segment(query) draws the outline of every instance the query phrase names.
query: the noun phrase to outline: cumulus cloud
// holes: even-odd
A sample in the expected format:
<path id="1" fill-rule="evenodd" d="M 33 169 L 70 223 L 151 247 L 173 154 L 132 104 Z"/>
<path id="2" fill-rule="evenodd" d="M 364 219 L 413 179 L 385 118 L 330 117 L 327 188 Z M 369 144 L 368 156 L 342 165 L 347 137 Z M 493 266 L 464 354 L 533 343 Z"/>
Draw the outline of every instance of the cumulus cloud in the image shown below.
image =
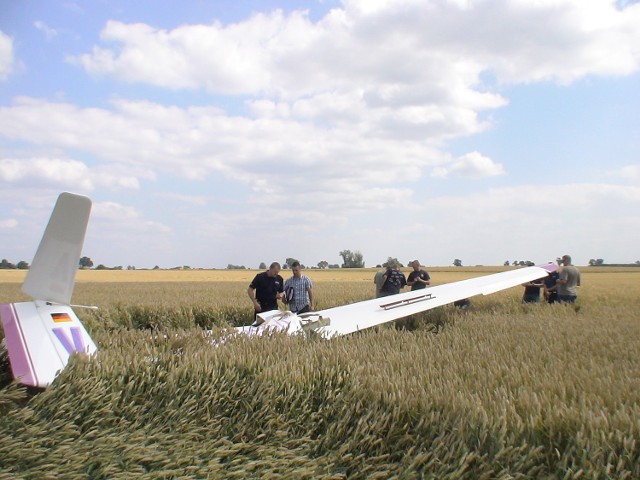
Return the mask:
<path id="1" fill-rule="evenodd" d="M 75 112 L 81 120 L 77 134 L 56 135 L 52 142 L 85 143 L 83 124 L 96 123 L 110 140 L 89 148 L 108 158 L 122 157 L 125 145 L 140 145 L 127 153 L 127 162 L 155 171 L 169 171 L 193 180 L 218 175 L 248 183 L 256 192 L 263 192 L 278 179 L 287 179 L 286 171 L 303 166 L 313 178 L 331 185 L 336 178 L 350 177 L 352 184 L 383 189 L 404 175 L 417 178 L 425 168 L 436 167 L 431 176 L 442 179 L 452 175 L 480 178 L 505 174 L 505 167 L 477 151 L 453 160 L 439 149 L 450 140 L 483 132 L 492 127 L 491 119 L 481 113 L 505 106 L 508 101 L 484 81 L 487 75 L 499 83 L 527 83 L 545 80 L 567 83 L 588 75 L 627 74 L 640 66 L 640 4 L 620 8 L 606 1 L 523 2 L 512 0 L 493 2 L 407 0 L 403 2 L 347 0 L 315 22 L 304 11 L 259 13 L 233 24 L 181 25 L 172 29 L 159 29 L 146 24 L 109 21 L 102 30 L 100 43 L 90 52 L 68 58 L 93 75 L 174 89 L 200 89 L 214 94 L 244 97 L 248 115 L 234 116 L 213 108 L 181 108 L 120 100 L 115 113 L 97 109 Z M 73 107 L 46 105 L 47 109 L 69 116 Z M 397 167 L 390 174 L 389 163 Z"/>
<path id="2" fill-rule="evenodd" d="M 546 81 L 566 84 L 591 75 L 622 75 L 639 70 L 640 56 L 640 5 L 627 2 L 568 0 L 528 2 L 513 0 L 478 2 L 471 0 L 345 0 L 316 21 L 303 11 L 258 13 L 232 24 L 213 23 L 162 29 L 145 24 L 107 21 L 98 43 L 68 60 L 93 76 L 121 83 L 153 85 L 153 99 L 162 99 L 163 90 L 195 90 L 203 105 L 177 105 L 129 99 L 145 89 L 126 89 L 127 95 L 90 107 L 25 97 L 0 108 L 0 134 L 8 141 L 5 152 L 25 143 L 40 153 L 31 159 L 15 160 L 18 155 L 4 153 L 0 165 L 0 180 L 14 186 L 32 179 L 49 186 L 78 185 L 83 189 L 139 190 L 149 183 L 178 185 L 177 180 L 188 180 L 166 196 L 199 212 L 217 209 L 213 201 L 235 188 L 243 190 L 226 206 L 234 215 L 210 217 L 210 230 L 232 232 L 263 231 L 272 227 L 274 212 L 283 212 L 289 218 L 299 218 L 295 228 L 326 233 L 353 221 L 353 214 L 418 208 L 424 203 L 434 208 L 420 212 L 426 216 L 452 210 L 475 213 L 471 221 L 488 216 L 479 206 L 492 207 L 492 219 L 515 221 L 540 207 L 519 202 L 520 213 L 511 208 L 526 191 L 493 191 L 481 198 L 464 197 L 445 203 L 422 196 L 433 192 L 432 185 L 458 176 L 481 181 L 517 170 L 513 160 L 467 148 L 471 152 L 456 158 L 446 151 L 450 142 L 492 129 L 492 111 L 508 105 L 504 85 Z M 161 238 L 179 230 L 145 218 L 141 210 L 116 203 L 96 206 L 98 222 L 126 231 L 155 232 Z M 0 78 L 10 71 L 13 58 L 11 39 L 0 34 Z M 581 209 L 573 201 L 588 201 L 582 194 L 566 197 L 566 203 Z M 548 204 L 545 218 L 558 221 L 553 204 Z M 34 25 L 45 33 L 55 33 L 43 22 Z M 376 221 L 394 223 L 402 219 L 380 216 Z M 638 172 L 632 165 L 622 172 L 630 178 Z M 544 196 L 532 190 L 531 195 L 545 204 Z M 499 203 L 510 202 L 506 211 Z M 373 229 L 366 234 L 381 235 Z"/>
<path id="3" fill-rule="evenodd" d="M 397 195 L 389 195 L 390 185 L 419 177 L 423 167 L 440 163 L 445 156 L 429 142 L 410 139 L 378 138 L 374 136 L 364 139 L 359 129 L 333 128 L 284 118 L 273 120 L 227 116 L 217 108 L 203 107 L 178 108 L 145 102 L 115 101 L 112 110 L 78 107 L 70 104 L 23 98 L 10 107 L 0 108 L 0 131 L 10 139 L 48 145 L 52 148 L 85 152 L 103 162 L 91 167 L 90 175 L 85 171 L 92 184 L 117 188 L 138 188 L 140 177 L 154 182 L 158 175 L 169 175 L 196 181 L 217 177 L 244 183 L 259 195 L 267 194 L 270 202 L 298 195 L 308 204 L 310 198 L 343 205 L 343 210 L 360 209 L 364 196 L 371 205 L 390 201 L 405 194 L 401 189 Z M 288 186 L 286 195 L 269 195 L 272 190 L 280 191 L 283 183 Z M 352 201 L 353 191 L 365 192 Z M 305 168 L 305 177 L 299 178 L 299 168 Z M 310 191 L 319 193 L 314 197 L 309 196 Z M 7 165 L 5 175 L 11 174 Z"/>
<path id="4" fill-rule="evenodd" d="M 544 2 L 501 1 L 497 2 L 407 1 L 402 2 L 345 0 L 343 9 L 334 9 L 314 24 L 304 12 L 256 14 L 244 21 L 228 25 L 183 25 L 171 30 L 162 30 L 147 25 L 109 21 L 101 33 L 102 45 L 72 59 L 93 74 L 114 76 L 126 81 L 154 84 L 172 88 L 204 88 L 215 93 L 308 97 L 318 93 L 352 91 L 354 83 L 373 98 L 386 103 L 431 104 L 454 96 L 459 103 L 492 105 L 497 99 L 477 89 L 481 71 L 492 71 L 504 82 L 530 82 L 545 79 L 567 82 L 589 74 L 626 74 L 636 70 L 640 59 L 638 23 L 640 19 L 640 5 L 636 4 L 620 9 L 610 2 L 571 0 Z"/>
<path id="5" fill-rule="evenodd" d="M 10 74 L 13 70 L 14 66 L 13 40 L 8 36 L 1 31 L 0 32 L 0 80 L 5 80 Z"/>
<path id="6" fill-rule="evenodd" d="M 491 159 L 483 155 L 476 151 L 474 151 L 460 157 L 448 166 L 444 167 L 437 167 L 433 169 L 432 176 L 438 178 L 444 178 L 450 175 L 456 175 L 461 177 L 474 178 L 480 178 L 501 175 L 505 173 L 503 165 L 496 163 Z"/>
<path id="7" fill-rule="evenodd" d="M 51 185 L 76 188 L 85 191 L 91 190 L 93 186 L 88 174 L 89 170 L 85 164 L 81 162 L 73 160 L 57 158 L 44 158 L 10 159 L 0 159 L 0 179 L 5 182 L 9 183 L 40 182 L 46 185 Z"/>

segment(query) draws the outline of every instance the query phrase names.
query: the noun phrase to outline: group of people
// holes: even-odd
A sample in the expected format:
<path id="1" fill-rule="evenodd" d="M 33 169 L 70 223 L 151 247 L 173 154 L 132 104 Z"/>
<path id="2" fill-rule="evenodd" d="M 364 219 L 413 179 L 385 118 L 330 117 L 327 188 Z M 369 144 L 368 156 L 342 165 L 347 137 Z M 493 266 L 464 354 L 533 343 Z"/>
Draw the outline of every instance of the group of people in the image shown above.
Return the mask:
<path id="1" fill-rule="evenodd" d="M 254 308 L 254 319 L 259 313 L 278 309 L 278 300 L 287 304 L 290 311 L 298 314 L 313 311 L 313 285 L 311 279 L 307 276 L 302 274 L 302 266 L 296 261 L 291 266 L 292 276 L 285 281 L 280 274 L 281 266 L 278 262 L 273 262 L 267 270 L 256 275 L 248 287 L 247 292 Z M 411 262 L 413 269 L 408 278 L 400 271 L 400 265 L 396 264 L 378 272 L 375 277 L 376 291 L 376 297 L 398 294 L 405 285 L 410 285 L 412 290 L 418 290 L 430 285 L 430 275 L 422 269 L 419 260 Z"/>
<path id="2" fill-rule="evenodd" d="M 572 263 L 571 256 L 565 254 L 562 258 L 562 268 L 558 271 L 551 272 L 547 277 L 523 284 L 525 289 L 522 300 L 523 303 L 536 303 L 540 302 L 540 295 L 541 289 L 544 293 L 544 298 L 547 303 L 575 303 L 577 298 L 577 288 L 581 283 L 580 272 Z"/>
<path id="3" fill-rule="evenodd" d="M 267 270 L 256 275 L 248 287 L 247 293 L 253 304 L 255 318 L 261 312 L 278 310 L 278 299 L 288 305 L 290 311 L 297 314 L 313 311 L 313 286 L 310 278 L 302 274 L 301 264 L 296 261 L 291 266 L 292 276 L 285 281 L 280 274 L 281 266 L 278 262 L 273 262 Z M 577 288 L 580 284 L 580 271 L 572 264 L 570 255 L 563 255 L 562 260 L 563 267 L 559 271 L 551 272 L 547 277 L 524 284 L 523 304 L 540 302 L 540 292 L 543 291 L 545 300 L 549 303 L 575 303 L 577 296 Z M 397 263 L 379 271 L 375 274 L 376 297 L 381 297 L 398 294 L 404 286 L 410 286 L 412 290 L 425 289 L 430 283 L 431 279 L 427 271 L 422 269 L 419 260 L 409 263 L 413 269 L 409 274 L 408 278 L 400 271 L 400 267 Z"/>
<path id="4" fill-rule="evenodd" d="M 291 264 L 292 276 L 285 281 L 280 274 L 281 266 L 278 262 L 273 262 L 267 270 L 256 275 L 248 287 L 247 293 L 254 306 L 254 319 L 261 312 L 273 310 L 278 310 L 278 300 L 287 303 L 291 312 L 300 314 L 313 310 L 313 286 L 310 278 L 302 274 L 302 269 L 300 263 L 296 261 Z"/>
<path id="5" fill-rule="evenodd" d="M 377 272 L 374 277 L 374 281 L 376 288 L 376 297 L 381 297 L 391 295 L 398 294 L 402 288 L 408 285 L 413 290 L 425 289 L 430 283 L 430 278 L 429 273 L 422 269 L 419 261 L 415 260 L 409 263 L 413 269 L 407 279 L 400 269 L 400 265 L 397 263 Z"/>

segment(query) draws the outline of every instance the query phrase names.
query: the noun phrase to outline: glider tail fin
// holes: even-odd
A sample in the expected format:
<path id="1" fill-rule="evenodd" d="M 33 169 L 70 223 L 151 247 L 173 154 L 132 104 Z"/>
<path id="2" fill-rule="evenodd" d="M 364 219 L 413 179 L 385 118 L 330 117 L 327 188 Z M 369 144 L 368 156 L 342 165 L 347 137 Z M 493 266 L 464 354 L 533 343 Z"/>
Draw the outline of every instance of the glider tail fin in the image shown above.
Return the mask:
<path id="1" fill-rule="evenodd" d="M 62 193 L 58 199 L 22 288 L 35 301 L 0 305 L 0 319 L 2 323 L 11 368 L 14 378 L 26 385 L 43 388 L 48 386 L 66 365 L 71 355 L 76 352 L 91 354 L 98 349 L 70 306 L 75 280 L 91 207 L 90 198 L 69 193 Z"/>
<path id="2" fill-rule="evenodd" d="M 34 299 L 67 305 L 71 302 L 75 279 L 91 208 L 91 200 L 87 197 L 69 193 L 62 193 L 58 198 L 52 214 L 21 290 Z"/>

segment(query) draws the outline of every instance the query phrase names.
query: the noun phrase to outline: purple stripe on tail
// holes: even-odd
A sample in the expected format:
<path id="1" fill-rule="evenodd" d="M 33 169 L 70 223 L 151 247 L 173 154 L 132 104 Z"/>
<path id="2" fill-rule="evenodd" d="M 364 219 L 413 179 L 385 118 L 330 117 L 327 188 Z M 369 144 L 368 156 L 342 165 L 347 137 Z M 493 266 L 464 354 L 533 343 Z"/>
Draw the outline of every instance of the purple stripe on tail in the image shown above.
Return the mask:
<path id="1" fill-rule="evenodd" d="M 86 352 L 87 349 L 84 343 L 84 339 L 81 331 L 79 327 L 70 327 L 72 338 L 69 338 L 63 328 L 53 328 L 52 330 L 60 342 L 68 353 L 71 354 L 75 352 Z"/>
<path id="2" fill-rule="evenodd" d="M 26 349 L 21 329 L 12 304 L 2 304 L 0 307 L 0 316 L 2 320 L 11 367 L 14 378 L 18 379 L 23 383 L 29 385 L 38 385 L 31 359 Z"/>

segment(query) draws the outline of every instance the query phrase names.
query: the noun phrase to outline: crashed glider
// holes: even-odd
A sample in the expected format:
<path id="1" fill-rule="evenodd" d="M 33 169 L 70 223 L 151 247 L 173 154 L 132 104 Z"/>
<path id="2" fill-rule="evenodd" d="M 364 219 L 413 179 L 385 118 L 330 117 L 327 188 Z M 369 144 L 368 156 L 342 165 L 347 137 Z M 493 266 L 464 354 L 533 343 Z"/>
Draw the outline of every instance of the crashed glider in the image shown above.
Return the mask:
<path id="1" fill-rule="evenodd" d="M 66 366 L 71 355 L 76 352 L 92 354 L 98 349 L 70 305 L 78 265 L 91 208 L 90 198 L 63 192 L 58 199 L 22 289 L 34 301 L 0 305 L 0 313 L 13 376 L 23 384 L 43 388 L 49 386 L 60 371 Z M 547 276 L 548 272 L 544 267 L 528 267 L 518 269 L 346 305 L 298 315 L 277 310 L 258 314 L 258 324 L 235 329 L 233 335 L 262 335 L 278 332 L 293 334 L 314 332 L 325 338 L 349 334 L 477 295 L 486 295 Z"/>
<path id="2" fill-rule="evenodd" d="M 326 338 L 352 333 L 478 295 L 487 295 L 528 282 L 546 277 L 549 273 L 551 266 L 532 266 L 417 290 L 308 313 L 297 315 L 290 312 L 274 311 L 259 313 L 257 324 L 237 328 L 237 333 L 249 335 L 260 335 L 282 331 L 292 334 L 312 331 Z"/>

